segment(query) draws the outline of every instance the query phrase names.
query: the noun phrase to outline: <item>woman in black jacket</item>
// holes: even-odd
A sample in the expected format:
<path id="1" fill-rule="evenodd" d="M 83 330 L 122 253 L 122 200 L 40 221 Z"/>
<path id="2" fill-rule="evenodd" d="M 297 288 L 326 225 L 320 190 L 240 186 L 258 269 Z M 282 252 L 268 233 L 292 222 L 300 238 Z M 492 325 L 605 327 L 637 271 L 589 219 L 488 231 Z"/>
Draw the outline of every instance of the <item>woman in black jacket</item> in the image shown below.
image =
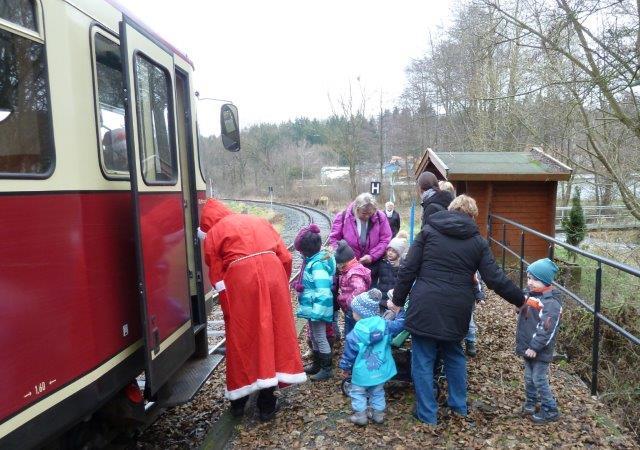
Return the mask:
<path id="1" fill-rule="evenodd" d="M 385 213 L 387 217 L 391 230 L 393 239 L 398 233 L 400 229 L 401 223 L 401 219 L 399 213 L 395 211 L 395 207 L 394 203 L 389 201 L 385 205 Z"/>
<path id="2" fill-rule="evenodd" d="M 417 182 L 423 210 L 422 214 L 421 227 L 422 228 L 427 224 L 427 220 L 430 215 L 437 212 L 446 211 L 454 196 L 451 192 L 445 191 L 440 189 L 438 180 L 434 174 L 430 172 L 423 172 L 418 178 Z"/>
<path id="3" fill-rule="evenodd" d="M 438 349 L 444 362 L 448 388 L 448 405 L 456 414 L 467 416 L 467 405 L 466 359 L 461 344 L 467 333 L 470 318 L 475 300 L 473 278 L 474 272 L 479 271 L 487 286 L 519 308 L 525 300 L 521 290 L 506 277 L 495 261 L 486 240 L 481 236 L 474 220 L 478 213 L 476 202 L 470 197 L 461 194 L 449 206 L 449 210 L 435 213 L 428 217 L 427 224 L 421 231 L 410 248 L 404 264 L 399 271 L 391 306 L 397 308 L 402 307 L 408 295 L 411 299 L 405 319 L 405 328 L 412 334 L 412 372 L 416 394 L 416 417 L 423 422 L 437 424 L 437 403 L 433 390 L 433 373 Z"/>

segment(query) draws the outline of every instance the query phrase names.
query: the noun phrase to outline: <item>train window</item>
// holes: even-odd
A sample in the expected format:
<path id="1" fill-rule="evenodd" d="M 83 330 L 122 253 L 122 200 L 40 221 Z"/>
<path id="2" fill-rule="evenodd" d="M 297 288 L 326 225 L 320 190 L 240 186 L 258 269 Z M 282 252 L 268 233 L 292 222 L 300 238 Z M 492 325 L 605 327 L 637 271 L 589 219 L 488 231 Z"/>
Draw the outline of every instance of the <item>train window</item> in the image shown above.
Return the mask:
<path id="1" fill-rule="evenodd" d="M 99 135 L 100 161 L 104 173 L 107 178 L 128 178 L 129 171 L 125 127 L 125 107 L 123 71 L 119 45 L 102 35 L 96 33 L 94 38 L 96 79 L 97 83 L 97 113 L 99 128 Z"/>
<path id="2" fill-rule="evenodd" d="M 0 3 L 0 18 L 23 27 L 37 32 L 37 25 L 35 5 L 34 0 L 2 0 Z"/>
<path id="3" fill-rule="evenodd" d="M 11 178 L 30 176 L 46 177 L 54 167 L 54 144 L 50 111 L 49 86 L 46 67 L 45 46 L 40 43 L 4 30 L 0 28 L 0 177 Z"/>
<path id="4" fill-rule="evenodd" d="M 173 116 L 171 98 L 170 76 L 166 71 L 138 53 L 135 57 L 136 90 L 138 125 L 140 140 L 140 154 L 143 179 L 148 184 L 176 184 L 177 166 L 174 149 L 172 130 Z"/>

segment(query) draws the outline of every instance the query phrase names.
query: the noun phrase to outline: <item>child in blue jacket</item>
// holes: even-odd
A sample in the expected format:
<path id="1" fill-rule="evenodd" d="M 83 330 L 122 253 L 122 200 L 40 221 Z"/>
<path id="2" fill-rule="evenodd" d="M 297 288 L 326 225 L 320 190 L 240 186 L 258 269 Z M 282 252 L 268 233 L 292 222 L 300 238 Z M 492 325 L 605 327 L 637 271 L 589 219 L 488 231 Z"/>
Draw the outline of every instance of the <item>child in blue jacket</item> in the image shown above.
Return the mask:
<path id="1" fill-rule="evenodd" d="M 327 328 L 333 322 L 333 295 L 331 290 L 336 269 L 336 265 L 333 255 L 326 250 L 321 249 L 320 229 L 315 223 L 301 228 L 294 242 L 294 246 L 304 257 L 304 266 L 298 279 L 293 285 L 298 293 L 299 306 L 296 316 L 307 320 L 313 349 L 313 359 L 311 364 L 305 367 L 305 371 L 313 382 L 332 378 L 332 351 L 327 336 Z"/>
<path id="2" fill-rule="evenodd" d="M 379 304 L 382 294 L 378 289 L 372 289 L 355 297 L 351 303 L 351 307 L 356 324 L 353 330 L 347 335 L 342 358 L 338 366 L 344 370 L 347 377 L 351 373 L 352 381 L 350 393 L 354 414 L 349 418 L 352 423 L 363 426 L 367 425 L 369 417 L 377 424 L 383 423 L 386 405 L 385 398 L 384 383 L 396 375 L 397 371 L 391 352 L 391 344 L 392 338 L 404 329 L 404 311 L 400 311 L 393 321 L 389 321 L 379 316 Z M 371 409 L 367 414 L 367 407 Z"/>

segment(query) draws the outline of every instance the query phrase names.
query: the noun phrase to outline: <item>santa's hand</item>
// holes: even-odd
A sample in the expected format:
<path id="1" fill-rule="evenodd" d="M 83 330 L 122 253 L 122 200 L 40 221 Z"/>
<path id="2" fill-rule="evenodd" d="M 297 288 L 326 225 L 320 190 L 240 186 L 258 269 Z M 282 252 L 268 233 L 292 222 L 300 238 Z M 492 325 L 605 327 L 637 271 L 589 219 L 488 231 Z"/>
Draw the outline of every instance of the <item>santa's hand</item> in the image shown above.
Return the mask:
<path id="1" fill-rule="evenodd" d="M 206 234 L 199 226 L 197 229 L 197 234 L 199 239 L 204 240 L 206 238 Z"/>

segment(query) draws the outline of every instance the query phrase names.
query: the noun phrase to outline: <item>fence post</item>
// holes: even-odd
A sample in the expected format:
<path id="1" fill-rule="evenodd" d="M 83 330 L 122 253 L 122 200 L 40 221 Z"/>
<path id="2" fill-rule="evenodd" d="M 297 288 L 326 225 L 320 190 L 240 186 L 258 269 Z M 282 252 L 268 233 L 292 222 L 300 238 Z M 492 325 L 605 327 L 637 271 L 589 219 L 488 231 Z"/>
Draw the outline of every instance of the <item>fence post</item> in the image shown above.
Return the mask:
<path id="1" fill-rule="evenodd" d="M 503 223 L 502 236 L 502 269 L 504 272 L 505 267 L 506 245 L 506 223 Z"/>
<path id="2" fill-rule="evenodd" d="M 552 241 L 549 245 L 548 252 L 548 258 L 553 261 L 554 257 L 554 244 Z"/>
<path id="3" fill-rule="evenodd" d="M 492 234 L 492 217 L 489 213 L 488 218 L 488 225 L 487 223 L 488 229 L 488 234 L 487 239 L 490 243 L 491 242 Z"/>
<path id="4" fill-rule="evenodd" d="M 410 246 L 413 242 L 414 238 L 414 230 L 415 210 L 415 200 L 412 200 L 410 211 L 410 218 L 409 229 L 410 227 L 409 234 L 409 242 Z"/>
<path id="5" fill-rule="evenodd" d="M 520 288 L 522 291 L 524 284 L 524 248 L 525 236 L 524 231 L 521 231 L 520 244 Z"/>
<path id="6" fill-rule="evenodd" d="M 601 289 L 602 265 L 600 261 L 596 270 L 595 289 L 594 316 L 593 331 L 592 360 L 592 368 L 591 393 L 593 396 L 597 395 L 598 376 L 599 356 L 600 323 L 599 315 L 601 310 Z"/>

